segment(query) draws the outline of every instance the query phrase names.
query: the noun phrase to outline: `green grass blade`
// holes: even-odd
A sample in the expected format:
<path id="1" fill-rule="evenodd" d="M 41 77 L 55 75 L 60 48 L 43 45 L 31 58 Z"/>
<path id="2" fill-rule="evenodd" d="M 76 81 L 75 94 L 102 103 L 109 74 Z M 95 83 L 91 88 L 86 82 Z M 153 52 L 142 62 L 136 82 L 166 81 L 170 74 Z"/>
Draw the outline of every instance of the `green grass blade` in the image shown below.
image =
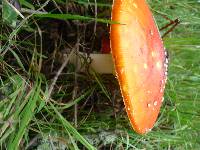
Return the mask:
<path id="1" fill-rule="evenodd" d="M 100 87 L 103 92 L 110 101 L 111 99 L 110 94 L 109 93 L 104 85 L 101 80 L 97 73 L 96 74 L 93 70 L 92 72 L 92 76 L 93 75 L 96 81 Z"/>
<path id="2" fill-rule="evenodd" d="M 92 94 L 94 92 L 94 88 L 88 90 L 79 97 L 72 101 L 67 103 L 60 107 L 63 109 L 67 109 L 73 106 L 82 100 L 84 100 L 85 97 Z"/>
<path id="3" fill-rule="evenodd" d="M 33 15 L 36 17 L 43 18 L 50 18 L 62 20 L 78 20 L 87 21 L 91 21 L 91 20 L 103 23 L 110 24 L 117 23 L 112 21 L 111 20 L 98 18 L 93 18 L 88 16 L 84 16 L 71 14 L 52 14 L 48 13 L 50 14 L 37 14 Z"/>
<path id="4" fill-rule="evenodd" d="M 23 110 L 20 114 L 20 117 L 21 119 L 19 123 L 19 128 L 15 134 L 14 132 L 15 136 L 13 136 L 13 139 L 11 138 L 8 145 L 8 149 L 13 150 L 18 149 L 19 144 L 26 130 L 26 128 L 29 123 L 34 115 L 34 112 L 36 107 L 36 103 L 39 98 L 41 83 L 41 81 L 38 81 L 32 89 L 32 91 L 30 97 L 30 98 L 27 104 Z"/>
<path id="5" fill-rule="evenodd" d="M 17 62 L 19 65 L 23 70 L 24 71 L 26 71 L 23 64 L 20 59 L 18 55 L 11 49 L 10 50 L 10 51 L 13 55 L 17 61 Z"/>
<path id="6" fill-rule="evenodd" d="M 76 129 L 59 113 L 61 112 L 58 112 L 58 111 L 52 103 L 50 103 L 51 108 L 52 108 L 58 117 L 59 120 L 63 125 L 66 129 L 68 133 L 69 132 L 70 133 L 79 141 L 89 150 L 95 150 L 95 149 L 84 137 L 80 135 Z"/>

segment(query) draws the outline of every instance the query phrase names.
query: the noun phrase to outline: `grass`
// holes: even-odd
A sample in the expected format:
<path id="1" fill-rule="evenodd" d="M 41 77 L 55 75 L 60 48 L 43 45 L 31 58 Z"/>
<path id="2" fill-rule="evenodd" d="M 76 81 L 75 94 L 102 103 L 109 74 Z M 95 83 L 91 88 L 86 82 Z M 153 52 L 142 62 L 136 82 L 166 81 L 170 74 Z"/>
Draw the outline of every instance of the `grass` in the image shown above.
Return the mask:
<path id="1" fill-rule="evenodd" d="M 154 149 L 199 149 L 200 145 L 200 93 L 200 40 L 199 36 L 200 32 L 200 3 L 196 0 L 160 0 L 148 1 L 154 14 L 159 27 L 164 26 L 168 21 L 159 14 L 165 15 L 172 19 L 179 18 L 181 22 L 179 26 L 164 39 L 165 46 L 169 53 L 170 62 L 168 80 L 165 95 L 165 99 L 158 119 L 153 130 L 149 133 L 145 135 L 138 135 L 132 130 L 123 108 L 122 98 L 121 98 L 117 82 L 113 76 L 97 75 L 96 73 L 90 74 L 85 74 L 77 73 L 76 66 L 66 63 L 59 77 L 56 73 L 65 60 L 64 53 L 72 50 L 79 40 L 80 44 L 80 50 L 87 50 L 92 47 L 95 51 L 95 41 L 98 37 L 90 39 L 90 36 L 94 37 L 91 27 L 97 22 L 98 27 L 102 27 L 106 31 L 106 25 L 102 23 L 110 23 L 107 11 L 111 8 L 110 2 L 98 1 L 98 6 L 93 0 L 91 3 L 92 7 L 89 7 L 88 1 L 84 1 L 78 0 L 75 6 L 72 2 L 67 5 L 69 15 L 65 15 L 65 0 L 55 0 L 32 4 L 24 0 L 21 12 L 24 18 L 13 19 L 16 23 L 17 27 L 10 27 L 5 18 L 2 18 L 0 22 L 0 60 L 1 64 L 0 89 L 0 149 L 36 149 L 40 150 L 49 149 Z M 39 14 L 45 10 L 48 13 L 57 13 L 58 15 L 49 15 L 47 16 Z M 97 5 L 99 12 L 97 16 L 90 11 L 96 7 Z M 56 84 L 52 82 L 56 79 Z M 86 24 L 89 28 L 85 28 Z M 77 19 L 80 21 L 73 21 Z"/>

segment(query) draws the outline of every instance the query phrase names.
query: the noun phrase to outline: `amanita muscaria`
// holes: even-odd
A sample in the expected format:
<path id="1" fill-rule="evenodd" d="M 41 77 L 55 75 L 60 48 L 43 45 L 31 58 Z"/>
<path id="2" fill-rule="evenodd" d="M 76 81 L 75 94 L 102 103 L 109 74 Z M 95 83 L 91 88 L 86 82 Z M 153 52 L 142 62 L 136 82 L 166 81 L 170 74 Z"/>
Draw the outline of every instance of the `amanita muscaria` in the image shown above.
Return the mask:
<path id="1" fill-rule="evenodd" d="M 120 85 L 121 91 L 128 116 L 132 126 L 137 133 L 144 134 L 152 129 L 160 111 L 160 107 L 162 102 L 167 72 L 167 62 L 166 53 L 157 27 L 151 12 L 145 0 L 114 0 L 113 4 L 112 13 L 112 21 L 119 23 L 115 24 L 112 24 L 110 33 L 111 47 L 112 54 L 117 77 Z"/>
<path id="2" fill-rule="evenodd" d="M 158 116 L 163 98 L 164 90 L 167 77 L 167 61 L 166 54 L 157 26 L 145 0 L 113 0 L 112 17 L 112 22 L 118 22 L 111 25 L 110 38 L 112 59 L 110 54 L 105 54 L 105 53 L 109 51 L 108 43 L 106 43 L 106 39 L 102 38 L 102 48 L 101 50 L 104 54 L 90 54 L 92 61 L 91 66 L 96 72 L 103 73 L 113 73 L 113 69 L 115 71 L 120 87 L 127 113 L 132 126 L 136 132 L 142 134 L 146 133 L 152 129 Z M 114 68 L 113 67 L 112 60 L 114 63 Z"/>

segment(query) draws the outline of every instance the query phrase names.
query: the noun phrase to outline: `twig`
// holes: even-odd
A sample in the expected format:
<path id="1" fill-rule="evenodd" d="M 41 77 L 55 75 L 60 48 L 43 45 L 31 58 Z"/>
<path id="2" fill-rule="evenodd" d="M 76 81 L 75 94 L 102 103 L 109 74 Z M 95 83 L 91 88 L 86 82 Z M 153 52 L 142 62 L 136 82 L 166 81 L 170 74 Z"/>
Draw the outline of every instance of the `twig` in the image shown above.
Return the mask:
<path id="1" fill-rule="evenodd" d="M 35 14 L 45 14 L 49 13 L 45 11 L 34 10 L 23 8 L 19 9 L 21 10 L 17 10 L 22 13 Z M 4 8 L 2 7 L 4 6 L 0 5 L 0 9 Z"/>
<path id="2" fill-rule="evenodd" d="M 39 139 L 42 138 L 38 135 L 37 135 L 31 139 L 25 149 L 28 149 L 35 145 L 38 145 Z"/>
<path id="3" fill-rule="evenodd" d="M 96 20 L 97 18 L 97 10 L 98 12 L 97 7 L 98 9 L 97 5 L 97 1 L 95 0 L 94 0 L 95 4 L 95 20 L 94 31 L 94 35 L 96 35 L 97 22 Z"/>
<path id="4" fill-rule="evenodd" d="M 73 93 L 72 97 L 73 95 L 72 99 L 75 100 L 77 96 L 78 86 L 78 85 L 77 81 L 78 83 L 77 78 L 77 70 L 78 72 L 77 67 L 78 69 L 77 65 L 78 67 L 78 58 L 76 58 L 76 62 L 75 63 L 76 67 L 74 75 L 74 88 Z M 77 103 L 75 103 L 74 108 L 74 122 L 76 129 L 78 126 L 78 122 L 77 124 L 78 120 L 78 107 Z M 80 34 L 79 27 L 77 24 L 77 41 L 78 45 L 76 53 L 77 52 L 78 54 L 79 50 L 80 40 L 80 36 L 79 32 Z"/>
<path id="5" fill-rule="evenodd" d="M 168 17 L 167 16 L 167 15 L 161 12 L 154 10 L 153 11 L 160 15 L 165 19 L 169 21 L 170 22 L 163 27 L 159 29 L 161 31 L 169 27 L 171 28 L 167 30 L 162 36 L 163 39 L 167 34 L 168 34 L 174 30 L 176 26 L 180 24 L 180 20 L 178 18 L 174 20 L 173 20 Z M 170 27 L 171 26 L 173 27 Z"/>
<path id="6" fill-rule="evenodd" d="M 40 6 L 41 6 L 40 1 L 37 0 L 37 2 L 39 5 Z M 44 6 L 41 10 L 45 11 Z"/>
<path id="7" fill-rule="evenodd" d="M 74 48 L 72 50 L 68 56 L 64 56 L 66 57 L 62 65 L 55 76 L 51 85 L 50 86 L 48 95 L 46 99 L 46 102 L 48 102 L 50 98 L 55 85 L 58 79 L 58 78 L 62 72 L 64 68 L 65 68 L 69 61 L 72 56 L 76 50 L 77 46 L 77 43 Z"/>
<path id="8" fill-rule="evenodd" d="M 174 30 L 177 25 L 180 24 L 180 20 L 178 18 L 176 19 L 173 21 L 172 21 L 168 24 L 159 30 L 164 30 L 164 29 L 169 27 L 169 26 L 173 25 L 174 26 L 170 27 L 171 28 L 167 30 L 162 36 L 163 39 L 168 33 L 169 33 Z"/>
<path id="9" fill-rule="evenodd" d="M 78 116 L 77 118 L 78 114 L 78 107 L 77 103 L 75 103 L 74 108 L 74 124 L 77 129 L 78 125 Z M 77 76 L 75 71 L 75 78 L 74 85 L 75 83 L 73 91 L 72 100 L 73 98 L 74 102 L 77 96 L 78 87 L 77 84 Z"/>
<path id="10" fill-rule="evenodd" d="M 59 11 L 59 12 L 63 14 L 63 13 L 59 6 L 58 5 L 55 1 L 56 0 L 52 0 L 55 6 Z"/>

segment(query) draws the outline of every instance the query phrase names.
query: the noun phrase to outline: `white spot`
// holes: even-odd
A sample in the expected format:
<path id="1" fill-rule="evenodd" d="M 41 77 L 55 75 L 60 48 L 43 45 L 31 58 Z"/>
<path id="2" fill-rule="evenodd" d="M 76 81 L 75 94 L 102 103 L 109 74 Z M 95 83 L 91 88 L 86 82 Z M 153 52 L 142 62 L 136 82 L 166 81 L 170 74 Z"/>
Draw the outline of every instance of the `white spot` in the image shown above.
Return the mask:
<path id="1" fill-rule="evenodd" d="M 149 103 L 148 102 L 147 107 L 151 107 L 151 104 Z"/>
<path id="2" fill-rule="evenodd" d="M 124 34 L 125 32 L 126 34 L 130 32 L 131 31 L 127 28 L 124 28 L 123 32 L 124 30 Z"/>
<path id="3" fill-rule="evenodd" d="M 165 79 L 165 84 L 167 81 L 167 76 Z"/>
<path id="4" fill-rule="evenodd" d="M 138 7 L 136 3 L 133 3 L 133 5 L 135 8 L 139 8 Z"/>
<path id="5" fill-rule="evenodd" d="M 167 52 L 165 48 L 164 47 L 165 52 L 165 56 L 167 56 Z"/>
<path id="6" fill-rule="evenodd" d="M 145 132 L 147 133 L 151 131 L 151 129 L 147 128 L 145 128 Z"/>
<path id="7" fill-rule="evenodd" d="M 124 72 L 124 68 L 123 68 L 120 70 L 121 74 L 125 73 Z"/>
<path id="8" fill-rule="evenodd" d="M 165 89 L 165 85 L 164 84 L 163 89 Z"/>
<path id="9" fill-rule="evenodd" d="M 153 30 L 150 30 L 150 35 L 153 36 L 154 35 Z"/>
<path id="10" fill-rule="evenodd" d="M 152 51 L 151 53 L 152 57 L 155 57 L 156 55 L 155 51 Z"/>
<path id="11" fill-rule="evenodd" d="M 135 115 L 135 111 L 132 111 L 132 115 L 134 116 Z"/>
<path id="12" fill-rule="evenodd" d="M 156 100 L 154 103 L 154 106 L 157 106 L 158 102 Z"/>
<path id="13" fill-rule="evenodd" d="M 167 58 L 165 60 L 166 65 L 167 64 L 169 63 L 169 62 Z"/>
<path id="14" fill-rule="evenodd" d="M 130 108 L 128 106 L 127 110 L 130 111 Z"/>
<path id="15" fill-rule="evenodd" d="M 161 80 L 161 83 L 164 84 L 164 80 Z"/>
<path id="16" fill-rule="evenodd" d="M 156 63 L 156 67 L 159 69 L 161 69 L 161 67 L 162 67 L 160 62 L 159 61 Z"/>
<path id="17" fill-rule="evenodd" d="M 168 67 L 167 63 L 164 63 L 164 66 L 167 70 Z"/>
<path id="18" fill-rule="evenodd" d="M 148 90 L 147 93 L 150 94 L 151 92 L 152 91 Z"/>
<path id="19" fill-rule="evenodd" d="M 146 68 L 147 70 L 148 66 L 145 62 L 144 67 L 145 70 Z"/>
<path id="20" fill-rule="evenodd" d="M 141 131 L 141 128 L 139 126 L 138 130 Z"/>
<path id="21" fill-rule="evenodd" d="M 162 99 L 162 102 L 164 102 L 164 96 Z"/>

